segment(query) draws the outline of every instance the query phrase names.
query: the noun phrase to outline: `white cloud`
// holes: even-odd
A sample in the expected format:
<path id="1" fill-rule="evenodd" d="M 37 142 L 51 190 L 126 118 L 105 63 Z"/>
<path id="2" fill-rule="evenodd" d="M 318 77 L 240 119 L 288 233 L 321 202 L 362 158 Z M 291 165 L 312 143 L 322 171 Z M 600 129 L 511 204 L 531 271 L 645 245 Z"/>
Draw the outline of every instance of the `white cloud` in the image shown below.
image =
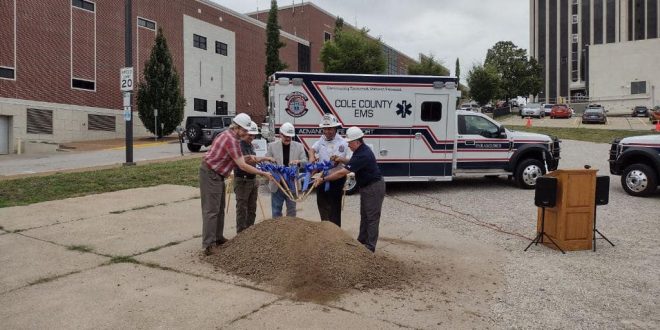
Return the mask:
<path id="1" fill-rule="evenodd" d="M 316 0 L 311 2 L 331 13 L 343 18 L 346 22 L 370 29 L 370 34 L 376 37 L 380 36 L 385 43 L 415 59 L 419 53 L 431 53 L 454 73 L 456 57 L 460 58 L 461 68 L 461 76 L 465 76 L 474 63 L 482 63 L 489 48 L 499 41 L 511 41 L 520 48 L 529 49 L 529 0 L 505 0 L 491 1 L 469 0 L 410 0 L 406 1 L 392 0 Z M 222 5 L 243 13 L 269 9 L 270 0 L 212 0 Z M 287 6 L 293 3 L 300 4 L 302 0 L 288 1 L 278 1 L 278 6 Z"/>

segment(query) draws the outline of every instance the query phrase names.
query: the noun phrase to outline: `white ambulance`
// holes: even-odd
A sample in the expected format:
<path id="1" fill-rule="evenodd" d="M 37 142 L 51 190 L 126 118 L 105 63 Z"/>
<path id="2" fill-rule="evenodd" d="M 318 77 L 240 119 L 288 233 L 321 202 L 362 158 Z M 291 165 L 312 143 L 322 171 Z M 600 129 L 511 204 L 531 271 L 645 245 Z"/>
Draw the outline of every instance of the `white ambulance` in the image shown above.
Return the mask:
<path id="1" fill-rule="evenodd" d="M 273 131 L 277 133 L 280 125 L 289 121 L 296 126 L 296 136 L 308 149 L 322 135 L 322 129 L 318 127 L 323 115 L 327 113 L 333 114 L 342 123 L 341 135 L 350 126 L 359 126 L 365 133 L 364 142 L 372 147 L 386 181 L 450 181 L 457 177 L 470 176 L 513 176 L 522 188 L 534 188 L 537 177 L 557 168 L 560 154 L 559 140 L 545 135 L 508 130 L 488 116 L 470 111 L 456 110 L 457 100 L 460 96 L 456 78 L 428 76 L 401 76 L 278 72 L 269 78 L 269 117 Z"/>

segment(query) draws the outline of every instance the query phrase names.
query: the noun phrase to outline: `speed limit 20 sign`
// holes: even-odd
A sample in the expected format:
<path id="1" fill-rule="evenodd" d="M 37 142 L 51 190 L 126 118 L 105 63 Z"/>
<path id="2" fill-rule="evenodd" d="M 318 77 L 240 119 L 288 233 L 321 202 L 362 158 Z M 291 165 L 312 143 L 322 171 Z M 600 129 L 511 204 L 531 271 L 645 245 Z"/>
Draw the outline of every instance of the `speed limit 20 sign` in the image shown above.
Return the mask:
<path id="1" fill-rule="evenodd" d="M 133 72 L 133 67 L 125 67 L 120 70 L 120 87 L 121 91 L 129 92 L 127 91 L 133 91 L 134 80 L 133 77 L 134 77 Z"/>

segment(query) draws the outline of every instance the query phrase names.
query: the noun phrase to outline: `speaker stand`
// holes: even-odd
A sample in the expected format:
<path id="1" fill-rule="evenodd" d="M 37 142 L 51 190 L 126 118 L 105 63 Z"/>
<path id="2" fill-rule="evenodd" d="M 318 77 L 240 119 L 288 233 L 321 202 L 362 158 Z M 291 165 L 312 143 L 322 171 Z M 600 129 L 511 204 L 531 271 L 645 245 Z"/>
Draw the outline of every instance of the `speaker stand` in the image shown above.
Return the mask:
<path id="1" fill-rule="evenodd" d="M 536 246 L 539 242 L 543 243 L 543 238 L 544 236 L 548 238 L 552 244 L 554 244 L 564 255 L 565 251 L 557 244 L 556 243 L 550 236 L 546 234 L 544 230 L 545 218 L 545 207 L 542 207 L 542 215 L 541 228 L 540 232 L 538 232 L 536 236 L 529 245 L 525 248 L 524 253 L 528 250 L 531 245 L 536 244 Z"/>
<path id="2" fill-rule="evenodd" d="M 596 221 L 597 217 L 596 214 L 597 206 L 595 206 L 594 209 L 593 231 L 593 252 L 597 251 L 596 250 L 596 242 L 597 236 L 596 238 L 596 233 L 598 234 L 610 244 L 614 247 L 615 245 L 604 235 L 596 228 Z"/>

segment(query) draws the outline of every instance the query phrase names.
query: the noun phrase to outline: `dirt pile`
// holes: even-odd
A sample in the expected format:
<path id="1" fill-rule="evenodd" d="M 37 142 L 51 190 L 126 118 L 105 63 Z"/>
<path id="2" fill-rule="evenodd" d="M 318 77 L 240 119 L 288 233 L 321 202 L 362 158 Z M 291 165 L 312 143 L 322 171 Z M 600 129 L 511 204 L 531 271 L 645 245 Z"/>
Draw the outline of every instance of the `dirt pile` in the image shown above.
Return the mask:
<path id="1" fill-rule="evenodd" d="M 206 258 L 209 262 L 226 271 L 260 283 L 272 285 L 278 292 L 291 295 L 300 300 L 325 301 L 330 300 L 351 289 L 368 289 L 400 286 L 406 283 L 411 273 L 402 263 L 379 253 L 373 254 L 335 225 L 329 222 L 312 222 L 297 218 L 283 218 L 276 220 L 266 220 L 244 231 L 223 245 L 216 255 Z"/>

